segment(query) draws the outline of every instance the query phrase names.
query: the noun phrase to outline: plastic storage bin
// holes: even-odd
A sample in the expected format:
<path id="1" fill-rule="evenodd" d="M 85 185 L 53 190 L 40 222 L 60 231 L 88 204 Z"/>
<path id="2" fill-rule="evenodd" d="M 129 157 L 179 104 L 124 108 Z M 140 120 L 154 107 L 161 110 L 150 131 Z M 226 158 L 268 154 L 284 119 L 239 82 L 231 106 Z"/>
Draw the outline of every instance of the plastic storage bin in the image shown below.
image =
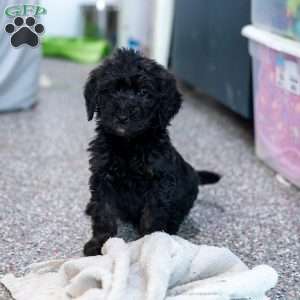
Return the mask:
<path id="1" fill-rule="evenodd" d="M 252 23 L 256 26 L 261 28 L 296 40 L 300 40 L 300 0 L 252 0 Z"/>
<path id="2" fill-rule="evenodd" d="M 300 187 L 300 44 L 294 41 L 263 31 L 252 26 L 248 26 L 243 29 L 243 35 L 250 39 L 249 49 L 253 60 L 253 71 L 255 114 L 255 128 L 256 150 L 258 156 L 271 167 L 290 181 Z"/>

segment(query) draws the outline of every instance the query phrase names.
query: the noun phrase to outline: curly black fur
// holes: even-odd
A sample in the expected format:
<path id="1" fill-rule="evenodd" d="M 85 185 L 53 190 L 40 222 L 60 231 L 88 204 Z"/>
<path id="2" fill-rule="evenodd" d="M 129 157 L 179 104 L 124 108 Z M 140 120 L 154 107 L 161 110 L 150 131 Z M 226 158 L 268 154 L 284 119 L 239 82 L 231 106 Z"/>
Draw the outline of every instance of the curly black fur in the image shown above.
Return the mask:
<path id="1" fill-rule="evenodd" d="M 84 247 L 84 255 L 95 255 L 100 254 L 101 246 L 108 238 L 117 235 L 117 218 L 133 223 L 142 235 L 157 231 L 165 231 L 174 235 L 178 230 L 180 225 L 192 207 L 193 203 L 197 196 L 199 184 L 215 183 L 220 179 L 219 175 L 207 171 L 196 172 L 180 155 L 172 145 L 166 128 L 181 106 L 182 98 L 176 87 L 176 82 L 172 75 L 161 66 L 149 59 L 132 50 L 119 49 L 114 56 L 92 71 L 86 84 L 84 93 L 89 121 L 96 114 L 96 137 L 90 144 L 89 150 L 91 154 L 90 163 L 91 178 L 90 183 L 91 198 L 85 212 L 92 218 L 92 225 L 93 237 Z"/>

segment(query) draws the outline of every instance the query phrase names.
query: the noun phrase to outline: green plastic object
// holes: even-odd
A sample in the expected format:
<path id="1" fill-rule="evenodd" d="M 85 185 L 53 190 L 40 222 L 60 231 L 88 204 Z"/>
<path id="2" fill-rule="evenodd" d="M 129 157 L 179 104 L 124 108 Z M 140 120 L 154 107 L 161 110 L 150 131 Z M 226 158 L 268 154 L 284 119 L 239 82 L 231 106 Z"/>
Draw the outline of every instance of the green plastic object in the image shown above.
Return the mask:
<path id="1" fill-rule="evenodd" d="M 75 61 L 79 63 L 94 63 L 98 62 L 109 54 L 110 50 L 110 45 L 106 40 L 102 39 L 80 38 L 54 37 L 45 37 L 42 43 L 43 47 L 43 55 L 47 57 L 59 57 Z"/>

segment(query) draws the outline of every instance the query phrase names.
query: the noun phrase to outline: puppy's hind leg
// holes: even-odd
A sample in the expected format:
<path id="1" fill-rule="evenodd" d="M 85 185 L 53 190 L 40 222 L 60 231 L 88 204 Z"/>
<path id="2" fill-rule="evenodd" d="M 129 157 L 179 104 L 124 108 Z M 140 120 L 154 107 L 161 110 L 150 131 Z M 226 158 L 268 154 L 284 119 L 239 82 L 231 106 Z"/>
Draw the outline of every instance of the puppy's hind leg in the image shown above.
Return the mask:
<path id="1" fill-rule="evenodd" d="M 142 236 L 148 234 L 158 231 L 167 231 L 167 228 L 169 217 L 168 211 L 160 207 L 153 201 L 152 203 L 148 204 L 144 207 L 140 221 L 139 228 L 139 232 Z"/>

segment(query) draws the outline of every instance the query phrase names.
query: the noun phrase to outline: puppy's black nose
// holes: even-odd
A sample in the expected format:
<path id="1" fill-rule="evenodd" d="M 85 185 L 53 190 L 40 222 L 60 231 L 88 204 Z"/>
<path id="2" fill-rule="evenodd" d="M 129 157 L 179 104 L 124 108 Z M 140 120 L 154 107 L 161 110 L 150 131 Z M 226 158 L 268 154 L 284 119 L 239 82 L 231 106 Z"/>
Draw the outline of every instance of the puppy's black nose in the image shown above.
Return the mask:
<path id="1" fill-rule="evenodd" d="M 122 122 L 123 122 L 127 121 L 128 117 L 125 115 L 120 115 L 119 117 L 118 115 L 118 120 Z"/>

